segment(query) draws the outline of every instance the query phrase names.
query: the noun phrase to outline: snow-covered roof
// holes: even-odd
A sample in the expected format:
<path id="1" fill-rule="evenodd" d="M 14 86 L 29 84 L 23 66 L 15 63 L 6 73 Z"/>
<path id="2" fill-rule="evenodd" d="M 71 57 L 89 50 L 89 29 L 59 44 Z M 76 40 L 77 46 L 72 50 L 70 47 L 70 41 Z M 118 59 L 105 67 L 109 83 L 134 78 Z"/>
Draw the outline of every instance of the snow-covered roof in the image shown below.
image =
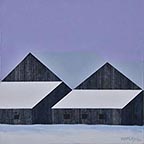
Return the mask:
<path id="1" fill-rule="evenodd" d="M 12 109 L 21 108 L 31 108 L 33 107 L 45 97 L 61 83 L 62 82 L 0 82 L 0 109 L 7 109 L 14 108 Z"/>
<path id="2" fill-rule="evenodd" d="M 73 90 L 65 97 L 55 105 L 54 104 L 53 109 L 66 109 L 71 108 L 73 109 L 78 108 L 82 108 L 103 109 L 113 109 L 113 108 L 117 109 L 121 109 L 125 106 L 141 92 L 141 90 Z"/>

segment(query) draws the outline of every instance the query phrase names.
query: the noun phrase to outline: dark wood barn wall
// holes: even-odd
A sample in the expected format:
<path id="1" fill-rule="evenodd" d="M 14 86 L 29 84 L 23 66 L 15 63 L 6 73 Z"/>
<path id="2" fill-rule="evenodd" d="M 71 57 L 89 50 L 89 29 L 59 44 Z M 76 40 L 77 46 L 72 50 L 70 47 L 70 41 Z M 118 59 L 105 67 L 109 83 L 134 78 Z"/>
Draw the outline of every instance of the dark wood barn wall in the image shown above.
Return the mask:
<path id="1" fill-rule="evenodd" d="M 72 90 L 64 83 L 61 83 L 60 85 L 47 96 L 39 103 L 33 108 L 33 124 L 52 124 L 52 112 L 51 107 L 53 106 L 65 96 Z"/>
<path id="2" fill-rule="evenodd" d="M 143 93 L 143 102 L 142 106 L 143 116 L 143 126 L 144 124 L 144 90 Z"/>
<path id="3" fill-rule="evenodd" d="M 130 80 L 120 72 L 111 65 L 108 63 L 107 63 L 103 66 L 93 74 L 89 77 L 83 82 L 78 86 L 77 85 L 76 89 L 142 89 L 139 87 Z"/>
<path id="4" fill-rule="evenodd" d="M 32 124 L 32 110 L 30 109 L 0 109 L 0 123 L 3 124 Z"/>
<path id="5" fill-rule="evenodd" d="M 122 109 L 122 124 L 125 125 L 143 125 L 144 123 L 144 104 L 143 106 L 144 102 L 144 92 L 141 92 L 140 94 L 129 103 Z"/>
<path id="6" fill-rule="evenodd" d="M 116 125 L 120 125 L 121 123 L 121 110 L 119 109 L 52 109 L 52 119 L 54 124 L 103 124 Z"/>
<path id="7" fill-rule="evenodd" d="M 8 76 L 7 76 L 2 80 L 5 81 L 61 81 L 58 77 L 43 64 L 35 57 L 30 53 L 31 54 L 28 54 L 20 64 L 16 66 L 16 68 L 9 73 Z"/>

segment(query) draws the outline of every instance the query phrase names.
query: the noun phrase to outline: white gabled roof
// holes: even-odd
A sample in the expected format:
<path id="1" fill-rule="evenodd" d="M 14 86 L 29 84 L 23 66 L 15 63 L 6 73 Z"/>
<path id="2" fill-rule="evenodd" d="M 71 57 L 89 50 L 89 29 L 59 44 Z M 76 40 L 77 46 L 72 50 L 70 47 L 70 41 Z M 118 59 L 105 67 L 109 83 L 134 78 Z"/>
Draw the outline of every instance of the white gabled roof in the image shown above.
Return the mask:
<path id="1" fill-rule="evenodd" d="M 117 109 L 121 109 L 125 106 L 141 92 L 141 90 L 73 90 L 65 97 L 55 105 L 54 104 L 53 109 L 72 109 L 70 108 L 74 109 L 83 108 L 100 109 L 113 109 L 113 108 Z"/>
<path id="2" fill-rule="evenodd" d="M 61 83 L 62 82 L 0 82 L 0 109 L 14 109 L 19 108 L 17 109 L 24 108 L 32 108 L 45 97 Z"/>

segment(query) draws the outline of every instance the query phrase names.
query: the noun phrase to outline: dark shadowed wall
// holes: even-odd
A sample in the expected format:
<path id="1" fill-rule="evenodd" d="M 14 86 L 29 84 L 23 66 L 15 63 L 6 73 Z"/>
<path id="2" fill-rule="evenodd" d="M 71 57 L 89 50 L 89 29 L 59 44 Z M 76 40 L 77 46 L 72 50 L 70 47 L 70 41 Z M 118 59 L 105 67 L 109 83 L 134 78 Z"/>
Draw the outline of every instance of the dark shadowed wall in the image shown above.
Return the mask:
<path id="1" fill-rule="evenodd" d="M 56 124 L 105 124 L 116 125 L 120 125 L 121 123 L 121 110 L 117 109 L 53 109 L 52 112 L 53 123 Z"/>

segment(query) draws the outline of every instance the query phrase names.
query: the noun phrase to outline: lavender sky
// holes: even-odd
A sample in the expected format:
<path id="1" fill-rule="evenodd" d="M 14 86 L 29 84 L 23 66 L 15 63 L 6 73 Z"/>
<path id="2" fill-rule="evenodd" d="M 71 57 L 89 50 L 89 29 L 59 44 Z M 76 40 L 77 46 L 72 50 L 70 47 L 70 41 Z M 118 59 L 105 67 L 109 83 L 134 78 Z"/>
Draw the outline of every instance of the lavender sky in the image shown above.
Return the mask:
<path id="1" fill-rule="evenodd" d="M 107 61 L 109 62 L 141 87 L 143 87 L 143 79 L 144 67 L 143 63 L 144 49 L 144 0 L 0 0 L 0 31 L 2 36 L 0 45 L 1 67 L 1 79 L 8 74 L 30 51 L 41 60 L 64 81 L 71 87 L 75 87 Z"/>

